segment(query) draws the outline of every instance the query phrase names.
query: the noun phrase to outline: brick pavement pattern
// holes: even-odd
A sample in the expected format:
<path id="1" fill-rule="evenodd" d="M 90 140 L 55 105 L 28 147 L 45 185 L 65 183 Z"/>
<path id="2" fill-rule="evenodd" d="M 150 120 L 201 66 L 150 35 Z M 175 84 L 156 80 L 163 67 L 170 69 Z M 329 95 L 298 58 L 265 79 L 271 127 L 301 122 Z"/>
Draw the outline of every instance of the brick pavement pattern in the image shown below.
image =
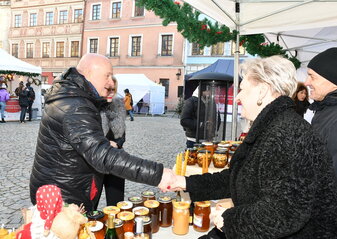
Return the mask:
<path id="1" fill-rule="evenodd" d="M 17 227 L 23 223 L 20 209 L 31 206 L 29 194 L 29 179 L 34 157 L 39 125 L 40 121 L 34 121 L 23 124 L 16 122 L 8 122 L 5 124 L 0 124 L 0 133 L 1 137 L 0 150 L 0 224 L 4 223 L 7 228 Z M 126 142 L 124 145 L 126 151 L 139 157 L 163 163 L 165 167 L 172 168 L 175 162 L 176 154 L 185 148 L 185 139 L 184 132 L 177 118 L 167 117 L 136 117 L 134 122 L 127 121 Z M 125 197 L 138 194 L 138 193 L 147 189 L 151 189 L 160 192 L 157 188 L 129 181 L 126 181 L 126 188 Z M 105 206 L 105 196 L 102 195 L 99 206 L 101 208 Z"/>

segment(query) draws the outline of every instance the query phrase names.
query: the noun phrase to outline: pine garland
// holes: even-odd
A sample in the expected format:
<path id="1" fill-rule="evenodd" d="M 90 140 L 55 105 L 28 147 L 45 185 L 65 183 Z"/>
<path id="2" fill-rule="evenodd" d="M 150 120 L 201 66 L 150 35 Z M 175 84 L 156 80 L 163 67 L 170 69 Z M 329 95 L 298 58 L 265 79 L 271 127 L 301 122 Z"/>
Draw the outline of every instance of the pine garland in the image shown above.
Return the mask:
<path id="1" fill-rule="evenodd" d="M 172 22 L 177 22 L 177 30 L 190 42 L 198 43 L 201 48 L 222 42 L 235 41 L 238 32 L 234 30 L 232 32 L 227 26 L 223 25 L 219 26 L 218 22 L 213 23 L 207 19 L 199 20 L 200 12 L 195 10 L 187 3 L 182 4 L 178 1 L 166 0 L 138 0 L 137 2 L 140 6 L 144 6 L 147 10 L 151 10 L 158 16 L 163 19 L 163 25 L 166 26 Z M 296 68 L 300 68 L 301 62 L 295 57 L 289 57 L 285 50 L 279 45 L 275 43 L 267 43 L 263 34 L 256 34 L 254 35 L 240 36 L 240 45 L 243 45 L 248 53 L 252 55 L 258 55 L 261 57 L 266 57 L 274 55 L 281 55 L 291 60 Z"/>
<path id="2" fill-rule="evenodd" d="M 38 86 L 41 85 L 41 80 L 40 80 L 36 78 L 32 78 L 41 75 L 37 73 L 30 73 L 18 71 L 0 70 L 0 74 L 4 75 L 4 80 L 7 85 L 8 80 L 9 81 L 15 80 L 14 79 L 14 75 L 27 76 L 29 81 L 29 79 L 31 79 L 30 83 L 33 83 Z"/>

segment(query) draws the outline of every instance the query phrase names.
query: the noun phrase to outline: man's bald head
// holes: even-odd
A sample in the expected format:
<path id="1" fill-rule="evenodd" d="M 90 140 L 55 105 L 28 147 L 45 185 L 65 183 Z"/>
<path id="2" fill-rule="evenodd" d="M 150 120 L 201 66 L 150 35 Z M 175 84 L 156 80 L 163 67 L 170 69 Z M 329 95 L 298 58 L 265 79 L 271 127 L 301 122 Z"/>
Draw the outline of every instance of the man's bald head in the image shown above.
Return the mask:
<path id="1" fill-rule="evenodd" d="M 102 55 L 90 53 L 83 55 L 76 68 L 85 78 L 93 84 L 100 96 L 105 97 L 111 94 L 114 90 L 114 83 L 112 79 L 112 66 L 108 58 Z"/>

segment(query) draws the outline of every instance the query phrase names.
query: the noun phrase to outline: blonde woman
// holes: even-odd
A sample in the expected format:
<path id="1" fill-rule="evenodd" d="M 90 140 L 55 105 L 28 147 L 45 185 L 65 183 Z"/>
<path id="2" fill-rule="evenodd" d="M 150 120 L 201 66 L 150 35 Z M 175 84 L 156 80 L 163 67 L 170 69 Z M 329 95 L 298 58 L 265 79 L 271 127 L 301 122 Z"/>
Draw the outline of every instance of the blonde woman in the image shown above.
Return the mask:
<path id="1" fill-rule="evenodd" d="M 174 190 L 183 189 L 189 192 L 193 201 L 200 201 L 212 199 L 231 198 L 234 206 L 230 208 L 219 207 L 212 215 L 216 228 L 202 238 L 229 238 L 233 239 L 244 238 L 337 238 L 337 189 L 333 173 L 331 160 L 326 148 L 307 122 L 295 112 L 294 103 L 291 97 L 295 91 L 297 85 L 296 78 L 296 70 L 290 61 L 279 56 L 274 56 L 269 58 L 248 60 L 241 65 L 241 75 L 243 79 L 240 85 L 241 90 L 237 97 L 237 101 L 242 103 L 242 116 L 253 122 L 248 134 L 233 156 L 230 169 L 214 174 L 195 175 L 188 177 L 176 176 L 176 184 L 170 185 Z"/>

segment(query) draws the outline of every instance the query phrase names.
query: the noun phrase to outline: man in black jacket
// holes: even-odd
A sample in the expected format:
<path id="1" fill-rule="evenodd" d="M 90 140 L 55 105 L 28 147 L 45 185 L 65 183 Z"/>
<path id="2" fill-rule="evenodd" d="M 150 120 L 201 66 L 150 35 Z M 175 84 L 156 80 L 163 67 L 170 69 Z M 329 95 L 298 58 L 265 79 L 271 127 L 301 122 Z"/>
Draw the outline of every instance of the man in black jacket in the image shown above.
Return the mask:
<path id="1" fill-rule="evenodd" d="M 114 83 L 112 79 L 112 67 L 110 62 L 106 57 L 96 54 L 88 54 L 83 56 L 76 68 L 70 68 L 58 78 L 54 82 L 50 91 L 45 97 L 45 107 L 39 130 L 37 146 L 30 181 L 30 194 L 32 203 L 36 205 L 36 191 L 40 186 L 48 184 L 56 185 L 61 188 L 63 199 L 66 203 L 84 204 L 87 211 L 96 209 L 99 202 L 99 196 L 102 189 L 104 174 L 113 174 L 126 179 L 159 187 L 164 192 L 172 182 L 174 176 L 171 170 L 163 169 L 163 165 L 133 156 L 120 149 L 113 148 L 103 133 L 100 114 L 100 107 L 107 101 L 103 100 L 114 91 Z"/>
<path id="2" fill-rule="evenodd" d="M 336 179 L 337 181 L 337 48 L 331 48 L 314 57 L 308 64 L 308 77 L 305 83 L 310 89 L 310 98 L 314 100 L 314 103 L 308 108 L 316 112 L 312 120 L 312 126 L 320 135 L 323 141 L 327 143 L 328 150 L 333 161 Z"/>

